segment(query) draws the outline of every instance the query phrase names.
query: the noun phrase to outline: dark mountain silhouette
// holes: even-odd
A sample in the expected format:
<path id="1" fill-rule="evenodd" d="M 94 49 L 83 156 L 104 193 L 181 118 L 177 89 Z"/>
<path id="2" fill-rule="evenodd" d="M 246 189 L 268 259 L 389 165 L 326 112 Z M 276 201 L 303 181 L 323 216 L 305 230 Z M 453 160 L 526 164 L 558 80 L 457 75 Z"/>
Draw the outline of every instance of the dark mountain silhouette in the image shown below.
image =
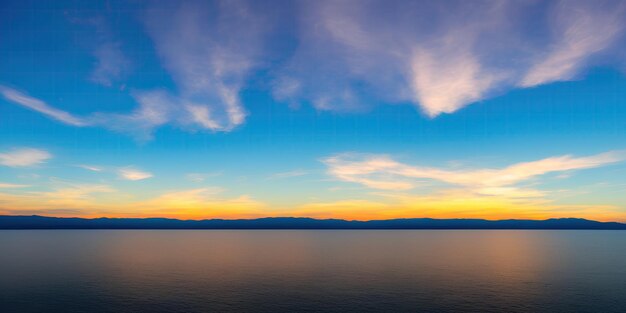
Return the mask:
<path id="1" fill-rule="evenodd" d="M 541 220 L 512 220 L 454 219 L 442 219 L 420 218 L 381 220 L 361 221 L 350 221 L 338 219 L 323 219 L 284 217 L 228 220 L 220 219 L 196 220 L 183 220 L 163 218 L 96 218 L 92 219 L 78 218 L 67 218 L 49 217 L 33 215 L 34 216 L 0 216 L 0 229 L 577 229 L 626 230 L 626 224 L 614 222 L 601 222 L 576 218 L 565 218 Z"/>

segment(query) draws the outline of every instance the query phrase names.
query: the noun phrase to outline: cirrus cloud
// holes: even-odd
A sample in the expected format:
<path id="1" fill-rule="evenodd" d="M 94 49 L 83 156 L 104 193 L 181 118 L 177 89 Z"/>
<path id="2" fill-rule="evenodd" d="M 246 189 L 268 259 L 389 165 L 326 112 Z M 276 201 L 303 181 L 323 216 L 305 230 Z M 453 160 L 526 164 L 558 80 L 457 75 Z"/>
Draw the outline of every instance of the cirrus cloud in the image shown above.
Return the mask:
<path id="1" fill-rule="evenodd" d="M 308 101 L 321 110 L 340 110 L 378 101 L 389 102 L 411 102 L 431 118 L 444 113 L 452 113 L 470 104 L 512 89 L 574 79 L 593 63 L 591 58 L 600 53 L 604 53 L 606 63 L 620 66 L 621 60 L 617 60 L 620 48 L 624 46 L 623 30 L 626 25 L 626 3 L 622 1 L 534 1 L 530 2 L 498 1 L 439 1 L 435 2 L 377 1 L 324 1 L 302 2 L 298 36 L 300 45 L 293 57 L 279 72 L 273 92 L 276 99 L 290 103 Z"/>
<path id="2" fill-rule="evenodd" d="M 267 10 L 251 1 L 186 1 L 172 7 L 155 5 L 149 8 L 144 20 L 147 30 L 154 42 L 157 53 L 179 87 L 178 106 L 189 114 L 192 120 L 203 127 L 215 131 L 229 131 L 243 123 L 247 115 L 240 98 L 239 94 L 249 76 L 260 66 L 264 41 L 271 27 L 271 19 L 266 16 Z M 168 20 L 167 25 L 162 22 Z"/>
<path id="3" fill-rule="evenodd" d="M 84 169 L 87 170 L 95 172 L 99 172 L 103 171 L 103 168 L 99 166 L 90 165 L 86 165 L 82 164 L 80 165 L 76 165 L 76 166 Z"/>
<path id="4" fill-rule="evenodd" d="M 274 4 L 251 1 L 185 1 L 173 3 L 148 3 L 140 8 L 141 25 L 152 41 L 154 51 L 173 85 L 166 79 L 158 85 L 139 90 L 129 87 L 137 107 L 127 112 L 103 112 L 96 110 L 82 117 L 60 109 L 18 90 L 0 85 L 0 94 L 7 100 L 38 112 L 67 125 L 101 127 L 130 134 L 140 141 L 150 140 L 157 128 L 171 124 L 187 129 L 228 132 L 245 123 L 248 114 L 242 93 L 255 81 L 270 81 L 264 87 L 278 102 L 285 102 L 295 108 L 304 102 L 324 111 L 362 111 L 373 105 L 411 103 L 430 118 L 453 113 L 469 105 L 517 88 L 525 88 L 575 79 L 595 65 L 622 66 L 626 19 L 626 2 L 617 0 L 523 1 L 393 1 L 321 0 Z M 119 39 L 113 38 L 114 30 L 108 30 L 97 56 L 100 61 L 91 79 L 106 85 L 122 79 L 121 71 L 129 61 L 121 52 Z"/>
<path id="5" fill-rule="evenodd" d="M 32 148 L 17 148 L 10 151 L 4 153 L 0 153 L 0 164 L 5 166 L 14 167 L 23 167 L 35 165 L 42 163 L 53 157 L 49 152 L 44 150 Z"/>
<path id="6" fill-rule="evenodd" d="M 25 107 L 43 114 L 51 118 L 66 124 L 74 126 L 85 126 L 88 124 L 80 118 L 69 113 L 50 106 L 42 100 L 32 97 L 15 89 L 6 86 L 0 85 L 0 94 L 7 100 Z"/>
<path id="7" fill-rule="evenodd" d="M 570 155 L 551 157 L 535 161 L 518 163 L 502 168 L 458 169 L 451 169 L 410 165 L 399 162 L 386 155 L 353 154 L 353 153 L 335 155 L 322 160 L 328 167 L 328 174 L 342 181 L 357 183 L 373 189 L 390 190 L 409 190 L 421 184 L 436 182 L 462 187 L 484 195 L 507 195 L 513 197 L 536 197 L 544 195 L 541 191 L 517 187 L 519 184 L 549 173 L 560 172 L 594 168 L 620 162 L 626 159 L 626 154 L 619 152 L 608 152 L 585 157 L 574 157 Z"/>
<path id="8" fill-rule="evenodd" d="M 118 170 L 118 176 L 122 179 L 134 181 L 142 180 L 147 179 L 153 177 L 152 173 L 137 169 L 133 167 L 126 167 Z"/>

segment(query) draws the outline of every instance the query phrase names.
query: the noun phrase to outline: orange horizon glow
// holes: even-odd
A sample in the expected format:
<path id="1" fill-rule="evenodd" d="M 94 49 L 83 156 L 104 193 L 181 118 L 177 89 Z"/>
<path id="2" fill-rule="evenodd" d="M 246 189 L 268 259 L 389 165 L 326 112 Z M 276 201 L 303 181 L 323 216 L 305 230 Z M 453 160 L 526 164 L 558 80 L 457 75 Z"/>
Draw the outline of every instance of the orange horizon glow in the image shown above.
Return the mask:
<path id="1" fill-rule="evenodd" d="M 512 219 L 517 220 L 536 220 L 538 221 L 550 219 L 572 218 L 589 220 L 601 222 L 613 222 L 626 223 L 626 218 L 621 214 L 595 214 L 591 213 L 578 215 L 540 214 L 534 214 L 523 213 L 512 215 L 513 214 L 497 213 L 487 215 L 479 213 L 455 214 L 406 215 L 390 216 L 386 214 L 369 214 L 365 215 L 351 214 L 335 214 L 331 213 L 327 214 L 314 213 L 310 214 L 275 214 L 271 215 L 263 214 L 219 215 L 205 215 L 178 213 L 146 214 L 119 213 L 111 214 L 88 213 L 84 214 L 47 214 L 44 212 L 28 211 L 23 214 L 19 214 L 12 211 L 10 215 L 0 211 L 0 215 L 23 216 L 29 216 L 34 215 L 48 217 L 97 219 L 98 218 L 162 218 L 184 220 L 204 220 L 213 219 L 232 220 L 249 219 L 272 218 L 298 218 L 327 219 L 339 219 L 349 221 L 363 221 L 405 219 L 479 219 L 491 221 L 506 220 Z"/>

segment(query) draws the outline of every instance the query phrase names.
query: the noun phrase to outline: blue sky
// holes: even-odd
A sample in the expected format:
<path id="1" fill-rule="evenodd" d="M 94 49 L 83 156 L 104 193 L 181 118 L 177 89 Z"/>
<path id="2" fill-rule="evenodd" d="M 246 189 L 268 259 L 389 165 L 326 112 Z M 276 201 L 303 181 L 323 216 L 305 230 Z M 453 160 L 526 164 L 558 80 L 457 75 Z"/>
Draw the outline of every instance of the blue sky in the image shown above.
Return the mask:
<path id="1" fill-rule="evenodd" d="M 358 219 L 409 217 L 541 218 L 570 216 L 626 221 L 625 174 L 626 105 L 625 54 L 626 3 L 621 1 L 477 2 L 285 1 L 146 2 L 4 1 L 0 7 L 0 213 L 72 216 L 164 216 L 190 218 L 223 217 L 227 218 L 288 215 Z"/>

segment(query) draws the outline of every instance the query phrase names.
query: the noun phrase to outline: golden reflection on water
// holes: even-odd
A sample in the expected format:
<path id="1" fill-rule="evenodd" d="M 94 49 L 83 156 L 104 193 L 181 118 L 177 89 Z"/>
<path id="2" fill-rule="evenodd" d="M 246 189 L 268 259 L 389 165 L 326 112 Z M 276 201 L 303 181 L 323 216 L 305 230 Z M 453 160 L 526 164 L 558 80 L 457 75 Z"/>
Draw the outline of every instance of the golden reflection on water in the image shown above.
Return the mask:
<path id="1" fill-rule="evenodd" d="M 100 263 L 103 271 L 116 273 L 119 280 L 141 280 L 163 277 L 162 273 L 169 273 L 168 277 L 174 278 L 178 275 L 199 283 L 206 281 L 235 282 L 258 279 L 279 280 L 283 277 L 289 277 L 294 280 L 316 280 L 319 276 L 332 280 L 356 278 L 363 275 L 377 275 L 378 281 L 393 280 L 427 280 L 431 283 L 480 282 L 498 281 L 498 283 L 531 282 L 550 265 L 544 243 L 540 245 L 532 232 L 436 231 L 210 231 L 132 231 L 122 234 L 111 234 L 111 240 L 98 250 Z"/>
<path id="2" fill-rule="evenodd" d="M 310 307 L 314 311 L 342 310 L 358 308 L 362 311 L 378 311 L 391 308 L 402 312 L 416 307 L 437 311 L 455 310 L 476 311 L 569 311 L 585 308 L 594 312 L 600 303 L 604 312 L 626 305 L 626 232 L 544 231 L 332 231 L 137 231 L 69 231 L 5 232 L 0 239 L 0 249 L 12 252 L 0 258 L 0 291 L 17 306 L 28 305 L 43 295 L 55 295 L 40 301 L 50 306 L 71 302 L 91 308 L 99 301 L 106 308 L 136 310 L 172 311 L 281 311 Z"/>

